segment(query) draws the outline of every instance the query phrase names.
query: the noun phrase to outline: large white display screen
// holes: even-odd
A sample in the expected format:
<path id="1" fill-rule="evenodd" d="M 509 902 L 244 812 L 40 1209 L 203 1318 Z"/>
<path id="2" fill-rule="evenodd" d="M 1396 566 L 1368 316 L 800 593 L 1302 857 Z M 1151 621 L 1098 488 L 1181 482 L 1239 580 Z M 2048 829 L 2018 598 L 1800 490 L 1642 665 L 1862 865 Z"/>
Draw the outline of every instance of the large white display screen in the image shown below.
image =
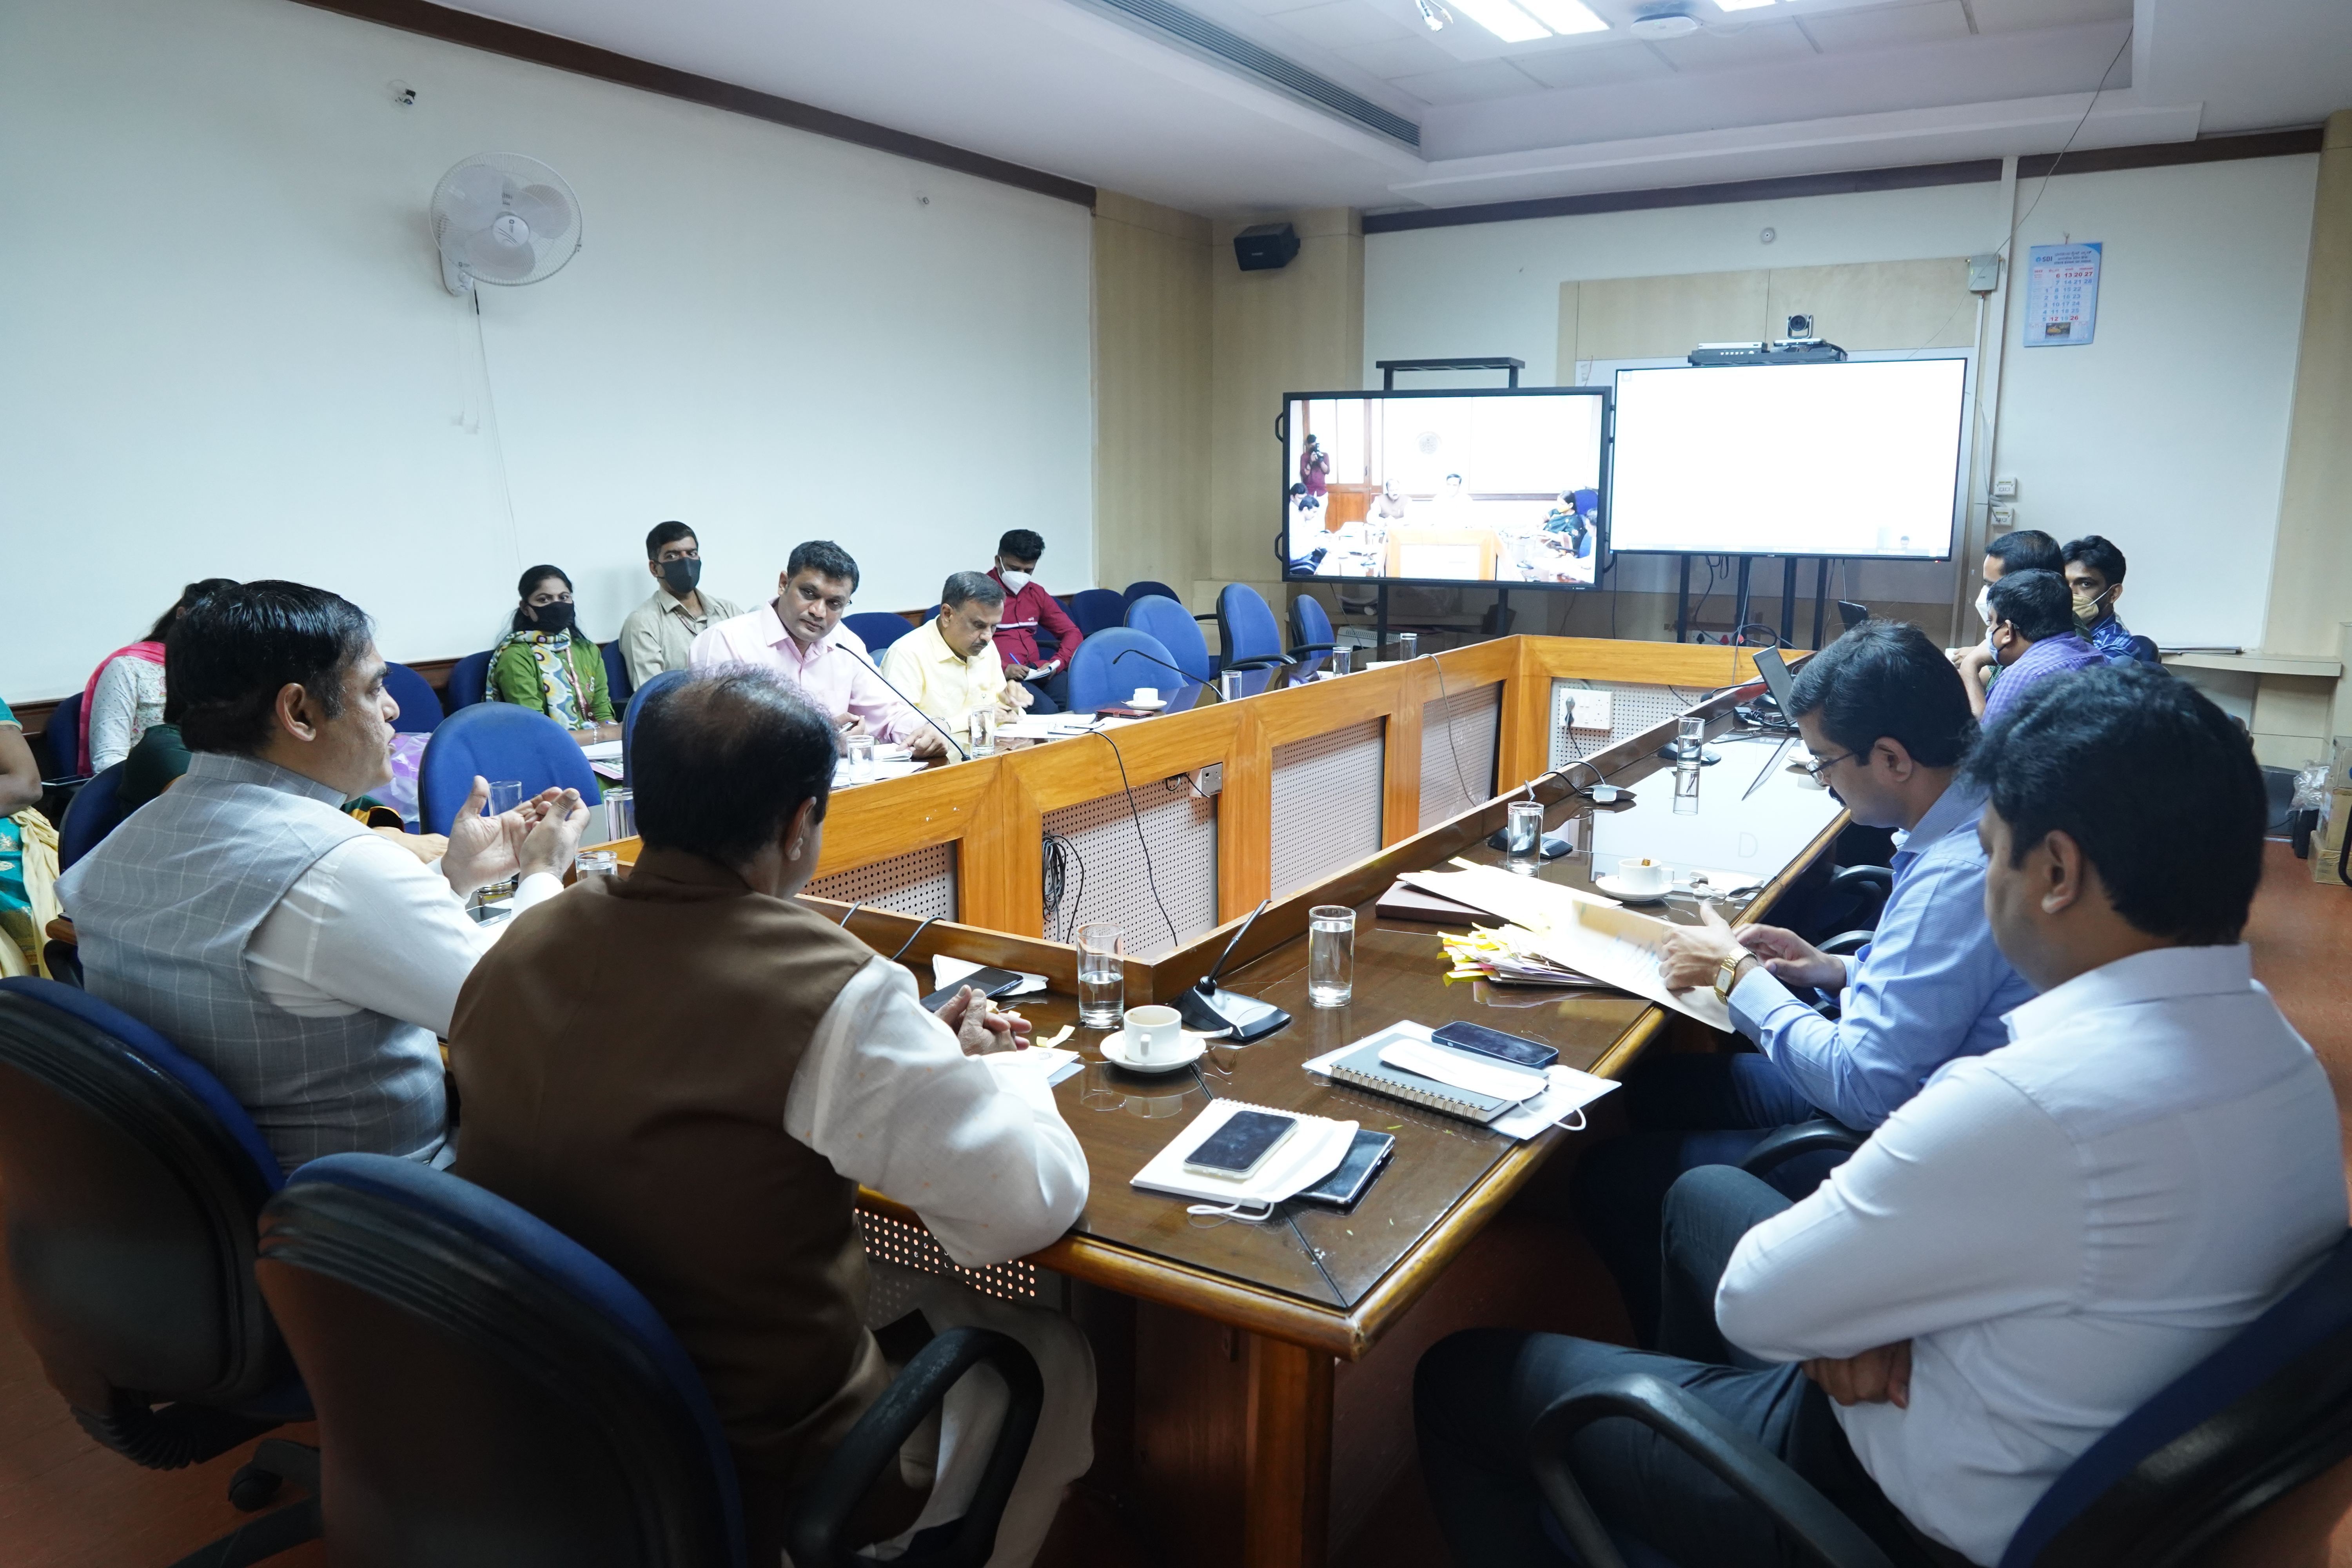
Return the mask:
<path id="1" fill-rule="evenodd" d="M 1606 393 L 1598 387 L 1493 393 L 1293 395 L 1285 400 L 1284 554 L 1291 577 L 1584 588 L 1592 587 L 1602 552 Z"/>
<path id="2" fill-rule="evenodd" d="M 1967 359 L 1953 357 L 1798 365 L 1629 369 L 1617 373 L 1611 546 L 1619 552 L 1937 559 L 1950 554 L 1960 478 Z"/>

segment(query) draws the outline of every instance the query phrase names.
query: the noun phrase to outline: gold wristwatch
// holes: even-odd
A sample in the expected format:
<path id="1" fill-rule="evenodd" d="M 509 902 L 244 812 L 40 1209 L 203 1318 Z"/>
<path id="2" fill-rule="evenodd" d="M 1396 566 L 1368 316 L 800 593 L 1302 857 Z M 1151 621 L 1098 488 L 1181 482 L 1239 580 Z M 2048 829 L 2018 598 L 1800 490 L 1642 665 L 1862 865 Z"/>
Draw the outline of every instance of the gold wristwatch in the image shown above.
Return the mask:
<path id="1" fill-rule="evenodd" d="M 1734 987 L 1739 965 L 1753 955 L 1745 950 L 1737 948 L 1722 960 L 1713 984 L 1713 989 L 1717 997 L 1727 1003 L 1730 992 Z"/>

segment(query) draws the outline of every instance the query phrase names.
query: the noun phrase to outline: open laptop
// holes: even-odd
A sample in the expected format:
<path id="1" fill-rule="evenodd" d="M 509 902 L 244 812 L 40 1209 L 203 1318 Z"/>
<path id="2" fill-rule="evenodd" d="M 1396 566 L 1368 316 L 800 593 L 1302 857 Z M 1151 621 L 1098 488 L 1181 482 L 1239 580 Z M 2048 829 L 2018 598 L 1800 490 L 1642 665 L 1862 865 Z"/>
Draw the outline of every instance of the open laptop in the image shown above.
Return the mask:
<path id="1" fill-rule="evenodd" d="M 1844 630 L 1850 630 L 1870 617 L 1870 611 L 1866 605 L 1853 601 L 1838 600 L 1836 605 Z"/>
<path id="2" fill-rule="evenodd" d="M 1762 647 L 1755 650 L 1754 662 L 1769 696 L 1785 721 L 1790 715 L 1793 694 L 1793 679 L 1777 647 Z"/>

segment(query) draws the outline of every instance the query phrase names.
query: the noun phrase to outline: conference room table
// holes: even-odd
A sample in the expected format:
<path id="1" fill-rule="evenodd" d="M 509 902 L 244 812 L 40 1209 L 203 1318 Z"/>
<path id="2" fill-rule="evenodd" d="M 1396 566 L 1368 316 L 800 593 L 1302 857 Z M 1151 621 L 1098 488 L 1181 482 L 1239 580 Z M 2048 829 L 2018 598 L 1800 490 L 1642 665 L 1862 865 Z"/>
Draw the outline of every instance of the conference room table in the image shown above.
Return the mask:
<path id="1" fill-rule="evenodd" d="M 1528 780 L 1417 833 L 1398 823 L 1382 849 L 1276 899 L 1255 919 L 1218 984 L 1284 1008 L 1292 1022 L 1252 1045 L 1213 1044 L 1195 1066 L 1147 1077 L 1105 1062 L 1101 1031 L 1077 1028 L 1074 949 L 1034 934 L 859 909 L 852 927 L 882 952 L 909 942 L 911 960 L 940 954 L 1046 975 L 1049 990 L 1010 1001 L 1046 1040 L 1064 1029 L 1087 1065 L 1054 1091 L 1089 1162 L 1088 1205 L 1066 1237 L 1025 1261 L 1080 1284 L 1073 1308 L 1097 1340 L 1104 1409 L 1097 1466 L 1183 1561 L 1314 1566 L 1325 1561 L 1334 1477 L 1334 1367 L 1369 1356 L 1572 1131 L 1553 1128 L 1524 1141 L 1305 1071 L 1302 1063 L 1397 1023 L 1472 1020 L 1557 1047 L 1561 1064 L 1613 1078 L 1670 1028 L 1704 1030 L 1688 1017 L 1622 991 L 1454 981 L 1439 933 L 1473 923 L 1382 916 L 1378 904 L 1401 872 L 1503 860 L 1488 845 L 1512 796 L 1544 801 L 1547 831 L 1574 830 L 1581 847 L 1535 874 L 1590 892 L 1594 868 L 1644 856 L 1706 874 L 1717 910 L 1736 923 L 1759 917 L 1830 848 L 1845 818 L 1836 802 L 1793 766 L 1794 742 L 1736 730 L 1732 708 L 1753 689 L 1710 691 L 1676 707 L 1706 717 L 1716 760 L 1702 769 L 1699 796 L 1677 811 L 1671 766 L 1655 754 L 1673 720 L 1615 736 L 1562 771 L 1549 768 L 1553 679 L 1580 662 L 1571 639 L 1509 638 L 1419 661 L 1454 681 L 1501 673 L 1494 781 Z M 1353 1121 L 1395 1137 L 1392 1158 L 1351 1211 L 1286 1202 L 1264 1224 L 1193 1215 L 1183 1199 L 1134 1189 L 1134 1174 L 1214 1100 Z M 1248 787 L 1248 750 L 1214 728 L 1258 722 L 1243 709 L 1280 703 L 1301 712 L 1390 685 L 1388 711 L 1420 718 L 1418 678 L 1409 666 L 1133 725 L 1118 736 L 1138 777 L 1165 771 L 1146 746 L 1155 727 L 1194 721 L 1224 760 L 1226 791 Z M 868 853 L 922 836 L 928 814 L 908 786 L 966 787 L 983 763 L 1037 771 L 1075 766 L 1092 753 L 1060 742 L 836 795 L 827 851 L 845 816 Z M 1169 999 L 1202 975 L 1255 907 L 1265 885 L 1225 889 L 1218 927 L 1152 961 L 1129 960 L 1126 1003 Z M 1352 996 L 1346 1006 L 1315 1007 L 1307 997 L 1306 913 L 1321 903 L 1356 910 Z M 863 1194 L 870 1250 L 905 1261 L 921 1250 L 919 1216 L 887 1194 Z M 1643 911 L 1680 923 L 1698 920 L 1702 896 L 1683 888 Z M 1637 644 L 1670 679 L 1696 668 L 1675 647 Z M 1596 805 L 1584 788 L 1603 773 L 1631 797 Z M 1341 1434 L 1337 1457 L 1352 1485 L 1368 1483 Z M 1392 723 L 1388 766 L 1419 737 Z M 1219 843 L 1220 875 L 1245 846 Z M 1252 815 L 1246 797 L 1224 804 L 1244 826 Z M 846 917 L 849 906 L 812 898 L 817 907 Z M 990 827 L 976 818 L 961 825 L 968 840 Z"/>

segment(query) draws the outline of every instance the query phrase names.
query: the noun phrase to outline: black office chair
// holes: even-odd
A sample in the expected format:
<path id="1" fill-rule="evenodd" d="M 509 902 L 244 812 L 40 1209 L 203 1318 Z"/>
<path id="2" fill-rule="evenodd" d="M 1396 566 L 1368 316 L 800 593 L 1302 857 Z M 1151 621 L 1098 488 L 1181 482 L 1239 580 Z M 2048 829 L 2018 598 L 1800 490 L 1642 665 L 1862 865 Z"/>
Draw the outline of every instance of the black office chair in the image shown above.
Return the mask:
<path id="1" fill-rule="evenodd" d="M 6 1194 L 7 1247 L 24 1331 L 78 1422 L 95 1440 L 144 1467 L 170 1469 L 213 1458 L 286 1422 L 310 1418 L 309 1402 L 254 1282 L 255 1227 L 264 1203 L 279 1184 L 279 1165 L 247 1114 L 212 1075 L 143 1025 L 79 989 L 36 978 L 0 979 L 0 1183 Z M 289 1478 L 311 1494 L 185 1559 L 180 1568 L 240 1568 L 318 1536 L 317 1450 L 273 1438 L 232 1479 L 229 1500 L 248 1512 L 264 1507 Z"/>
<path id="2" fill-rule="evenodd" d="M 512 1204 L 448 1173 L 390 1156 L 342 1153 L 306 1163 L 263 1211 L 257 1275 L 310 1387 L 324 1439 L 329 1556 L 376 1568 L 740 1568 L 746 1552 L 736 1469 L 696 1368 L 645 1298 L 600 1258 Z M 866 1489 L 960 1375 L 978 1363 L 995 1366 L 1013 1397 L 971 1510 L 896 1561 L 915 1568 L 977 1568 L 986 1561 L 1043 1405 L 1035 1363 L 1015 1341 L 984 1331 L 959 1328 L 935 1337 L 859 1422 L 794 1507 L 788 1547 L 799 1568 L 849 1568 L 862 1542 L 846 1538 L 850 1519 Z"/>
<path id="3" fill-rule="evenodd" d="M 2197 1561 L 2226 1533 L 2352 1456 L 2352 1237 L 2347 1237 L 2304 1282 L 2217 1351 L 2164 1388 L 2080 1455 L 2048 1489 L 2015 1532 L 1998 1568 L 2175 1568 Z M 1864 1535 L 1779 1459 L 1690 1394 L 1651 1375 L 1604 1378 L 1573 1391 L 1546 1409 L 1530 1436 L 1530 1462 L 1557 1528 L 1590 1568 L 1623 1568 L 1628 1562 L 1665 1563 L 1661 1554 L 1599 1521 L 1576 1483 L 1569 1460 L 1569 1442 L 1586 1424 L 1611 1416 L 1634 1418 L 1668 1439 L 1768 1514 L 1814 1561 L 1834 1568 L 1885 1568 L 1886 1559 Z"/>

